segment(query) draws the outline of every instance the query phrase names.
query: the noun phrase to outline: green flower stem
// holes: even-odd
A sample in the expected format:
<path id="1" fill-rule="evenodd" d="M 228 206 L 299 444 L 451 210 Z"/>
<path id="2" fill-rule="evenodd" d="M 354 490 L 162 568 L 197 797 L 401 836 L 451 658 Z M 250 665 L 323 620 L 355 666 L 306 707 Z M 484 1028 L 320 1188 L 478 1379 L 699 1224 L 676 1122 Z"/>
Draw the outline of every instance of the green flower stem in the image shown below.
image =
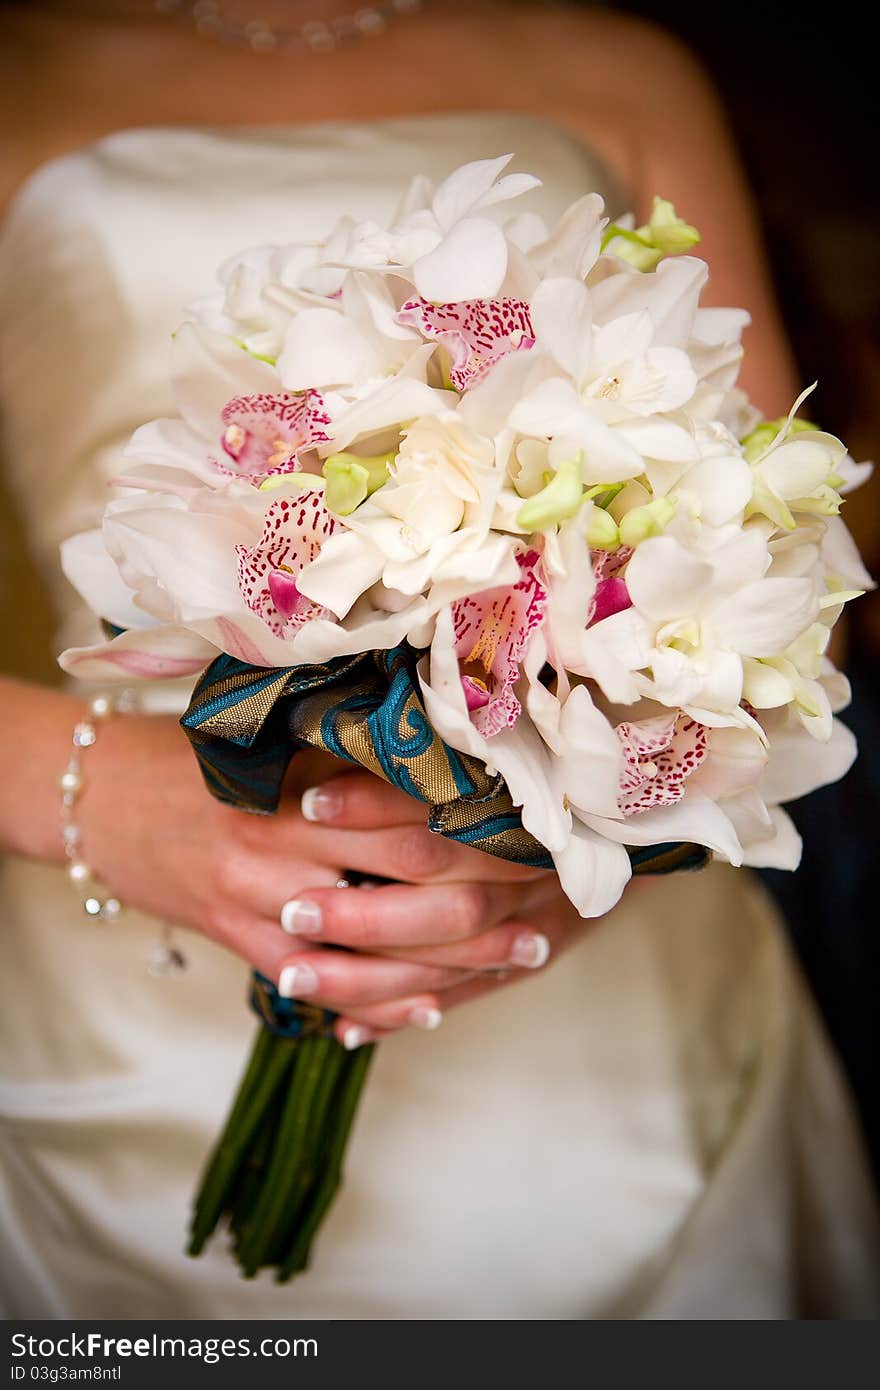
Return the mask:
<path id="1" fill-rule="evenodd" d="M 226 1207 L 229 1191 L 237 1175 L 249 1145 L 269 1104 L 283 1080 L 294 1059 L 297 1040 L 279 1038 L 264 1029 L 259 1037 L 230 1116 L 210 1163 L 197 1198 L 189 1250 L 190 1255 L 199 1254 Z"/>
<path id="2" fill-rule="evenodd" d="M 229 1191 L 224 1206 L 229 1216 L 229 1225 L 237 1245 L 242 1239 L 263 1185 L 274 1148 L 279 1124 L 286 1100 L 285 1088 L 280 1086 L 274 1098 L 266 1110 L 236 1178 Z"/>
<path id="3" fill-rule="evenodd" d="M 334 1040 L 321 1034 L 298 1040 L 295 1067 L 269 1168 L 260 1195 L 238 1252 L 241 1265 L 246 1277 L 252 1277 L 265 1262 L 295 1195 L 305 1152 L 314 1098 L 320 1084 L 323 1067 L 327 1063 Z"/>
<path id="4" fill-rule="evenodd" d="M 229 1133 L 234 1131 L 258 1086 L 271 1050 L 273 1039 L 269 1031 L 262 1026 L 258 1031 L 246 1068 L 224 1127 L 223 1135 L 215 1147 L 204 1172 L 194 1204 L 194 1229 L 219 1176 L 224 1141 Z"/>
<path id="5" fill-rule="evenodd" d="M 332 1100 L 332 1129 L 328 1136 L 327 1148 L 321 1158 L 321 1175 L 296 1226 L 293 1243 L 278 1272 L 278 1282 L 286 1282 L 296 1273 L 307 1267 L 312 1241 L 341 1183 L 343 1158 L 360 1096 L 376 1045 L 367 1045 L 361 1047 L 344 1060 L 341 1078 Z"/>
<path id="6" fill-rule="evenodd" d="M 321 1163 L 335 1124 L 334 1105 L 337 1083 L 348 1059 L 348 1054 L 340 1043 L 334 1041 L 321 1071 L 319 1082 L 312 1101 L 308 1130 L 298 1168 L 296 1184 L 283 1226 L 279 1226 L 272 1249 L 272 1263 L 278 1263 L 292 1243 L 302 1210 L 310 1199 L 321 1176 Z"/>

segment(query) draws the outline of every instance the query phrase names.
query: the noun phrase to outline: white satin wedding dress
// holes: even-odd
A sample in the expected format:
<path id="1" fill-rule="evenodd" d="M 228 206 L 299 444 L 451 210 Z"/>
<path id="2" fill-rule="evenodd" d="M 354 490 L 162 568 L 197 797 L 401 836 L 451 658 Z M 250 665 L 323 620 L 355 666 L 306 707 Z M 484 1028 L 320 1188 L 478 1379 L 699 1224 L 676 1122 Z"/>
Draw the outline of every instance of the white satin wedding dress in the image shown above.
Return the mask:
<path id="1" fill-rule="evenodd" d="M 346 1185 L 325 1227 L 310 1272 L 287 1287 L 241 1280 L 218 1239 L 198 1262 L 182 1255 L 192 1189 L 223 1117 L 256 1026 L 244 1003 L 247 969 L 200 937 L 184 937 L 191 968 L 179 978 L 151 978 L 144 967 L 160 928 L 133 913 L 111 927 L 86 921 L 60 869 L 7 860 L 2 877 L 3 976 L 1 986 L 2 1312 L 19 1317 L 601 1318 L 870 1317 L 877 1308 L 873 1202 L 848 1100 L 772 909 L 750 876 L 719 867 L 635 894 L 558 963 L 522 985 L 450 1014 L 436 1035 L 408 1031 L 381 1045 L 349 1152 Z M 215 266 L 244 245 L 322 235 L 341 210 L 384 220 L 413 171 L 439 177 L 467 159 L 516 150 L 518 165 L 546 179 L 530 202 L 553 215 L 586 189 L 610 187 L 592 155 L 554 127 L 521 117 L 479 115 L 268 129 L 124 131 L 39 169 L 18 196 L 0 242 L 0 344 L 9 469 L 32 547 L 70 622 L 72 597 L 58 574 L 57 543 L 95 520 L 128 433 L 141 421 L 171 412 L 166 348 L 185 304 L 211 288 Z"/>

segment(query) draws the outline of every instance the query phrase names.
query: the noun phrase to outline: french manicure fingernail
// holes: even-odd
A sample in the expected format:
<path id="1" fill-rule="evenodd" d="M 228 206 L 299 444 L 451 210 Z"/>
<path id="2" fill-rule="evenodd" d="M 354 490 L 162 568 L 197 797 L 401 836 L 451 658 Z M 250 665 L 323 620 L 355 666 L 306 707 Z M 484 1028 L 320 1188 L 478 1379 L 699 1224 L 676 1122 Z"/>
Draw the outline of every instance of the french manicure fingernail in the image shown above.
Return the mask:
<path id="1" fill-rule="evenodd" d="M 545 935 L 538 933 L 524 933 L 515 938 L 509 957 L 511 964 L 523 968 L 536 969 L 544 965 L 550 957 L 550 942 Z"/>
<path id="2" fill-rule="evenodd" d="M 302 964 L 285 966 L 280 972 L 278 984 L 278 994 L 284 998 L 295 998 L 307 996 L 316 993 L 318 986 L 318 978 L 314 970 L 309 966 Z"/>
<path id="3" fill-rule="evenodd" d="M 368 1029 L 358 1025 L 352 1025 L 345 1030 L 342 1039 L 344 1048 L 350 1051 L 354 1050 L 369 1041 L 370 1035 Z"/>
<path id="4" fill-rule="evenodd" d="M 409 1023 L 415 1027 L 427 1031 L 436 1030 L 442 1022 L 442 1012 L 435 1008 L 418 1006 L 409 1013 Z"/>
<path id="5" fill-rule="evenodd" d="M 301 800 L 301 811 L 304 818 L 308 821 L 315 823 L 322 823 L 331 821 L 341 812 L 343 799 L 340 793 L 328 786 L 318 786 L 306 790 L 303 794 Z"/>
<path id="6" fill-rule="evenodd" d="M 323 915 L 319 904 L 310 901 L 294 899 L 285 903 L 281 909 L 280 922 L 283 930 L 292 935 L 300 934 L 310 936 L 321 934 L 323 927 Z"/>

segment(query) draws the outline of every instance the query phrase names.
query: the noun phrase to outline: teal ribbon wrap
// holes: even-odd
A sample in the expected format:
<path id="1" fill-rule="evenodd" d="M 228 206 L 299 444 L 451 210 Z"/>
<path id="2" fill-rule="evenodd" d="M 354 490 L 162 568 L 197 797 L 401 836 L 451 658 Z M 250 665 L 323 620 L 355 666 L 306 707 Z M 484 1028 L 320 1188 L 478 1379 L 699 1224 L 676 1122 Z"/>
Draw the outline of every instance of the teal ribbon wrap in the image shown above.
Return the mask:
<path id="1" fill-rule="evenodd" d="M 416 665 L 424 653 L 404 643 L 393 648 L 333 660 L 325 664 L 284 668 L 258 668 L 227 655 L 219 656 L 203 673 L 181 722 L 192 743 L 209 791 L 222 801 L 248 811 L 270 814 L 277 809 L 287 768 L 299 748 L 315 748 L 362 767 L 427 804 L 430 830 L 501 858 L 533 867 L 553 868 L 552 856 L 524 827 L 502 776 L 488 772 L 480 760 L 452 749 L 432 730 L 420 694 Z M 666 844 L 628 849 L 634 873 L 663 873 L 703 866 L 710 855 L 703 847 L 691 844 Z"/>

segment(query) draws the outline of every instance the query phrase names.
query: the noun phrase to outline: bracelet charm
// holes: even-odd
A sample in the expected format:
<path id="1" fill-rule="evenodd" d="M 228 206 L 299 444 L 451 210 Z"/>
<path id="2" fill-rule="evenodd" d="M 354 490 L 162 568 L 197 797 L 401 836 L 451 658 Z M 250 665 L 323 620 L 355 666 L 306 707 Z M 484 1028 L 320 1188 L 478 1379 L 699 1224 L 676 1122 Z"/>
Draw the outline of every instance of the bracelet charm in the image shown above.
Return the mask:
<path id="1" fill-rule="evenodd" d="M 133 691 L 125 690 L 118 695 L 96 694 L 89 702 L 87 716 L 75 725 L 72 736 L 72 751 L 66 768 L 59 779 L 61 795 L 61 837 L 67 862 L 67 875 L 73 887 L 82 894 L 82 910 L 89 917 L 106 921 L 114 920 L 122 910 L 122 905 L 116 895 L 99 891 L 90 867 L 81 854 L 81 831 L 75 816 L 76 805 L 84 789 L 82 754 L 97 742 L 99 724 L 115 713 L 131 713 L 137 708 Z"/>

